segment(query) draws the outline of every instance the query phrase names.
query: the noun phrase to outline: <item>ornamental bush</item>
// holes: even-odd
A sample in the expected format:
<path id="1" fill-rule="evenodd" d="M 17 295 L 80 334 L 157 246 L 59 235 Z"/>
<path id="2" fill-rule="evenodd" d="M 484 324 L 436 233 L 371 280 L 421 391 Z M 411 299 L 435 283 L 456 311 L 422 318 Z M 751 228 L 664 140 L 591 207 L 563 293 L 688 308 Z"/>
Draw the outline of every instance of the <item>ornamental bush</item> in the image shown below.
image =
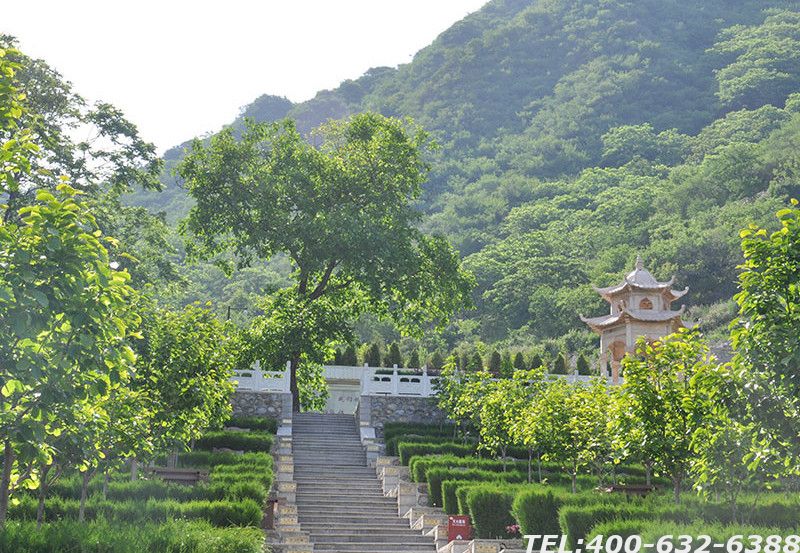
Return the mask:
<path id="1" fill-rule="evenodd" d="M 567 489 L 553 486 L 529 485 L 517 495 L 514 501 L 512 510 L 516 520 L 524 534 L 560 534 L 559 510 L 565 505 L 583 506 L 597 504 L 622 504 L 628 500 L 622 495 L 601 494 L 593 491 L 574 494 Z"/>
<path id="2" fill-rule="evenodd" d="M 585 540 L 595 526 L 601 523 L 616 520 L 666 520 L 674 522 L 689 523 L 697 516 L 693 509 L 684 507 L 669 506 L 661 508 L 656 508 L 651 504 L 645 504 L 639 502 L 622 504 L 618 503 L 609 503 L 574 505 L 563 505 L 559 511 L 559 522 L 562 534 L 568 535 L 569 545 L 572 549 L 576 549 L 578 540 Z"/>
<path id="3" fill-rule="evenodd" d="M 215 528 L 203 521 L 173 521 L 162 524 L 124 524 L 100 520 L 86 523 L 64 520 L 54 523 L 46 524 L 40 529 L 32 522 L 10 521 L 0 536 L 0 553 L 50 553 L 57 551 L 104 553 L 148 553 L 152 552 L 175 553 L 262 553 L 264 545 L 263 531 L 256 528 Z"/>
<path id="4" fill-rule="evenodd" d="M 226 424 L 226 426 L 258 431 L 263 431 L 274 435 L 277 431 L 278 425 L 277 419 L 270 417 L 248 416 L 232 416 Z"/>
<path id="5" fill-rule="evenodd" d="M 508 537 L 507 527 L 516 523 L 511 513 L 512 505 L 518 488 L 508 486 L 504 487 L 494 484 L 469 486 L 466 495 L 466 502 L 475 532 L 475 537 L 488 539 Z"/>
<path id="6" fill-rule="evenodd" d="M 426 479 L 428 486 L 429 501 L 435 506 L 444 506 L 443 489 L 443 482 L 446 480 L 465 480 L 481 482 L 523 482 L 528 478 L 526 474 L 519 472 L 513 472 L 501 473 L 475 469 L 451 468 L 438 467 L 427 470 Z M 453 490 L 449 502 L 451 508 L 456 506 L 455 490 Z M 459 514 L 457 513 L 448 513 L 449 514 Z"/>
<path id="7" fill-rule="evenodd" d="M 269 452 L 273 443 L 273 438 L 270 434 L 263 432 L 213 431 L 215 432 L 209 432 L 196 441 L 195 447 L 200 450 L 211 450 L 215 448 L 224 448 L 254 452 Z"/>
<path id="8" fill-rule="evenodd" d="M 448 454 L 465 457 L 473 455 L 476 449 L 475 444 L 464 444 L 452 442 L 434 443 L 426 443 L 402 442 L 398 444 L 397 448 L 401 464 L 408 465 L 411 458 L 415 456 L 422 456 Z"/>

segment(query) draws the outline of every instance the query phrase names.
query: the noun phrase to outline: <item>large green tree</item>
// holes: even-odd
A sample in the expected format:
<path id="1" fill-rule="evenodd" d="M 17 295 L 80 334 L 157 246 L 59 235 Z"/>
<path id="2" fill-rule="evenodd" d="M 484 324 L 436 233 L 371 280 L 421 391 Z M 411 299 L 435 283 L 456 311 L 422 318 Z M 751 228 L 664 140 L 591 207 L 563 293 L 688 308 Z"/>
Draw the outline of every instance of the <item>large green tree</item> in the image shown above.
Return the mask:
<path id="1" fill-rule="evenodd" d="M 239 268 L 282 252 L 293 264 L 292 301 L 310 305 L 324 298 L 345 298 L 348 313 L 370 312 L 389 317 L 405 332 L 420 332 L 427 323 L 442 324 L 468 301 L 472 279 L 461 269 L 459 258 L 443 237 L 426 235 L 417 228 L 421 214 L 414 208 L 428 169 L 423 156 L 429 140 L 423 132 L 402 121 L 368 113 L 340 122 L 330 123 L 306 140 L 289 120 L 278 124 L 249 124 L 238 140 L 231 129 L 222 131 L 206 144 L 196 141 L 177 171 L 197 203 L 182 226 L 189 237 L 189 252 L 196 257 L 211 258 L 225 252 L 233 253 Z M 302 357 L 314 353 L 295 346 L 279 352 L 291 361 L 291 387 L 296 409 L 300 408 L 297 373 Z M 337 330 L 338 338 L 349 332 L 349 325 Z"/>

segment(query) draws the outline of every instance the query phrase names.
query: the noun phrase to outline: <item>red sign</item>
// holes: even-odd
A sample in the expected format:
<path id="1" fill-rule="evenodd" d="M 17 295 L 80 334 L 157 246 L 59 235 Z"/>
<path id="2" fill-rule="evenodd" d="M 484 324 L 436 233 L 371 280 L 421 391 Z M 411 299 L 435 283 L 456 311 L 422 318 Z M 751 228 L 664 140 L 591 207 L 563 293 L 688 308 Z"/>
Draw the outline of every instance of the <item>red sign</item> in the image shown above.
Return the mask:
<path id="1" fill-rule="evenodd" d="M 472 529 L 470 517 L 465 515 L 448 516 L 448 541 L 461 540 L 467 540 L 471 539 L 472 533 Z"/>

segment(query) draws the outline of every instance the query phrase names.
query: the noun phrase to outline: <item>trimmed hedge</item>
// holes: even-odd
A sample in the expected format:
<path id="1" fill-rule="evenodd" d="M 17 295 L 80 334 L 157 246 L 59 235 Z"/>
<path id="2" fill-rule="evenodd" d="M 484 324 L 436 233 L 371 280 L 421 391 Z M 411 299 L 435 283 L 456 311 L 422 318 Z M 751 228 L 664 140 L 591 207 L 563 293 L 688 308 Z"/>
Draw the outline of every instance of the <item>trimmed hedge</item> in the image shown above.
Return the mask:
<path id="1" fill-rule="evenodd" d="M 173 500 L 119 501 L 109 501 L 96 497 L 88 500 L 86 506 L 86 520 L 104 519 L 125 522 L 165 522 L 180 518 L 191 520 L 199 519 L 207 521 L 213 526 L 219 527 L 240 526 L 260 527 L 263 516 L 261 505 L 250 499 L 242 499 L 234 501 L 205 501 L 201 500 L 182 502 Z M 49 521 L 65 519 L 77 520 L 80 501 L 72 499 L 53 498 L 45 503 L 45 519 Z M 27 495 L 9 509 L 10 518 L 23 521 L 31 521 L 36 519 L 37 511 L 37 499 Z"/>
<path id="2" fill-rule="evenodd" d="M 178 466 L 182 468 L 206 468 L 217 467 L 221 465 L 246 465 L 250 467 L 257 467 L 272 468 L 273 464 L 273 459 L 269 454 L 256 452 L 249 452 L 242 455 L 230 452 L 191 451 L 193 452 L 182 453 L 178 459 Z"/>
<path id="3" fill-rule="evenodd" d="M 514 501 L 512 510 L 515 518 L 523 534 L 560 534 L 559 511 L 564 505 L 570 505 L 581 506 L 599 504 L 622 504 L 628 500 L 622 495 L 601 494 L 596 492 L 583 492 L 573 495 L 568 489 L 548 486 L 530 485 L 518 494 Z"/>
<path id="4" fill-rule="evenodd" d="M 511 512 L 512 505 L 518 489 L 514 487 L 501 487 L 483 484 L 468 487 L 465 497 L 468 510 L 475 532 L 475 537 L 489 539 L 510 537 L 506 529 L 515 522 Z"/>
<path id="5" fill-rule="evenodd" d="M 425 456 L 445 454 L 449 454 L 459 456 L 470 456 L 474 454 L 476 449 L 476 445 L 466 445 L 459 443 L 452 442 L 430 443 L 401 442 L 397 446 L 400 461 L 402 465 L 408 465 L 411 458 L 415 456 Z"/>
<path id="6" fill-rule="evenodd" d="M 453 443 L 453 439 L 452 435 L 444 436 L 420 435 L 414 434 L 405 434 L 396 436 L 384 441 L 385 445 L 385 455 L 398 456 L 398 451 L 397 447 L 399 443 Z M 467 442 L 471 445 L 477 447 L 477 440 L 472 439 Z"/>
<path id="7" fill-rule="evenodd" d="M 670 521 L 676 523 L 689 523 L 698 516 L 694 510 L 678 506 L 674 506 L 654 509 L 652 505 L 639 503 L 629 504 L 614 504 L 602 503 L 600 504 L 578 505 L 564 505 L 559 511 L 559 521 L 562 534 L 567 535 L 570 547 L 576 549 L 578 540 L 585 540 L 595 526 L 602 523 L 617 520 L 635 520 Z"/>
<path id="8" fill-rule="evenodd" d="M 476 469 L 499 473 L 503 473 L 503 463 L 497 460 L 485 459 L 474 457 L 459 457 L 452 455 L 431 455 L 427 456 L 414 456 L 409 463 L 409 469 L 412 479 L 417 482 L 422 482 L 426 481 L 427 475 L 427 471 L 433 468 L 453 468 Z M 525 464 L 521 462 L 506 462 L 506 472 L 522 471 L 526 469 Z"/>
<path id="9" fill-rule="evenodd" d="M 619 535 L 624 538 L 640 534 L 644 543 L 656 543 L 664 536 L 678 536 L 685 535 L 694 537 L 705 535 L 711 537 L 714 543 L 725 543 L 733 536 L 742 536 L 759 535 L 765 537 L 771 535 L 786 535 L 785 530 L 763 526 L 708 524 L 706 523 L 681 524 L 669 522 L 637 519 L 633 520 L 615 520 L 598 524 L 592 530 L 587 539 L 591 540 L 598 536 Z"/>
<path id="10" fill-rule="evenodd" d="M 226 424 L 228 426 L 251 430 L 267 432 L 271 434 L 277 434 L 278 423 L 277 419 L 270 417 L 248 416 L 232 416 Z"/>
<path id="11" fill-rule="evenodd" d="M 436 467 L 428 470 L 426 474 L 426 480 L 428 484 L 428 495 L 432 505 L 441 507 L 444 505 L 443 490 L 442 484 L 446 480 L 458 479 L 487 482 L 495 481 L 512 482 L 524 482 L 528 476 L 519 472 L 498 473 L 476 469 L 471 469 Z M 450 496 L 452 506 L 454 497 Z"/>
<path id="12" fill-rule="evenodd" d="M 213 528 L 207 523 L 196 521 L 191 522 L 177 521 L 161 524 L 132 525 L 99 521 L 84 523 L 65 521 L 45 525 L 39 530 L 34 522 L 9 521 L 0 536 L 0 553 L 43 553 L 64 552 L 123 553 L 262 553 L 264 546 L 264 534 L 259 528 Z"/>
<path id="13" fill-rule="evenodd" d="M 214 448 L 226 448 L 234 450 L 242 450 L 252 452 L 269 452 L 273 443 L 273 435 L 263 432 L 213 431 L 215 432 L 209 432 L 196 441 L 195 448 L 201 450 L 211 450 Z"/>
<path id="14" fill-rule="evenodd" d="M 383 427 L 383 436 L 384 442 L 405 435 L 448 437 L 452 440 L 456 434 L 456 427 L 451 424 L 427 424 L 396 422 L 385 423 Z"/>

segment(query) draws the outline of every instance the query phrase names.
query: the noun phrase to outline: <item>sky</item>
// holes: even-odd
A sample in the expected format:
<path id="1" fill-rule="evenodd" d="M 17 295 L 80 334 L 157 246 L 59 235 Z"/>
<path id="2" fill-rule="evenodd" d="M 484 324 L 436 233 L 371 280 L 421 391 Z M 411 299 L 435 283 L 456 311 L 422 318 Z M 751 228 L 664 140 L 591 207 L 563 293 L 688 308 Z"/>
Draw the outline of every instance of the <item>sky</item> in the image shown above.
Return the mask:
<path id="1" fill-rule="evenodd" d="M 116 0 L 32 0 L 4 5 L 0 32 L 18 37 L 20 49 L 30 56 L 44 59 L 74 85 L 76 91 L 88 99 L 111 102 L 139 127 L 140 134 L 163 151 L 192 137 L 214 131 L 235 118 L 240 108 L 264 93 L 285 96 L 295 102 L 307 100 L 320 90 L 336 87 L 342 80 L 358 77 L 371 67 L 410 63 L 414 54 L 454 23 L 479 8 L 488 0 L 228 0 L 224 2 L 201 0 Z"/>

